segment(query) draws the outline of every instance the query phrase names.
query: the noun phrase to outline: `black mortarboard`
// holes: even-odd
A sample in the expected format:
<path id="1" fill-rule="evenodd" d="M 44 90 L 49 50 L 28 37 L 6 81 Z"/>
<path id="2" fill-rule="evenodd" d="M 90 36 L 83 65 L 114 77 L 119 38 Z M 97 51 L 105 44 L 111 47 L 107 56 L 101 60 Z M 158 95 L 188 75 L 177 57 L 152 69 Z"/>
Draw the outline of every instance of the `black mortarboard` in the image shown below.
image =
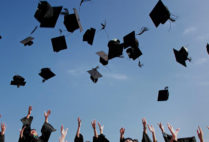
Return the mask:
<path id="1" fill-rule="evenodd" d="M 167 101 L 169 96 L 168 87 L 164 87 L 166 88 L 163 90 L 159 90 L 158 95 L 158 101 Z"/>
<path id="2" fill-rule="evenodd" d="M 160 23 L 163 24 L 169 19 L 172 21 L 176 21 L 174 19 L 170 18 L 170 13 L 167 7 L 163 4 L 161 0 L 158 1 L 158 2 L 149 15 L 156 27 L 158 27 Z"/>
<path id="3" fill-rule="evenodd" d="M 115 40 L 110 40 L 108 43 L 109 50 L 108 53 L 108 60 L 109 60 L 115 57 L 120 57 L 123 53 L 123 46 L 118 39 L 113 39 Z"/>
<path id="4" fill-rule="evenodd" d="M 123 42 L 124 49 L 125 49 L 130 46 L 132 47 L 137 45 L 134 44 L 136 44 L 135 41 L 136 43 L 135 32 L 136 31 L 132 31 L 132 32 L 123 37 L 124 44 Z"/>
<path id="5" fill-rule="evenodd" d="M 44 82 L 49 79 L 55 76 L 55 74 L 48 68 L 42 68 L 40 73 L 38 74 L 43 78 L 42 82 Z"/>
<path id="6" fill-rule="evenodd" d="M 179 51 L 175 49 L 173 49 L 175 55 L 176 61 L 186 67 L 186 60 L 192 61 L 190 60 L 192 59 L 188 57 L 188 49 L 184 47 L 182 47 Z"/>
<path id="7" fill-rule="evenodd" d="M 206 46 L 207 52 L 209 55 L 209 46 L 208 42 Z"/>
<path id="8" fill-rule="evenodd" d="M 24 78 L 19 75 L 15 75 L 14 77 L 13 75 L 13 79 L 10 84 L 12 85 L 16 85 L 19 89 L 19 86 L 25 86 L 26 83 Z"/>
<path id="9" fill-rule="evenodd" d="M 2 36 L 0 34 L 0 39 L 2 39 Z"/>
<path id="10" fill-rule="evenodd" d="M 108 63 L 108 56 L 104 51 L 100 51 L 95 53 L 100 56 L 100 63 L 103 65 L 107 65 Z"/>
<path id="11" fill-rule="evenodd" d="M 34 38 L 30 36 L 24 39 L 25 40 L 19 41 L 23 44 L 25 45 L 23 46 L 28 46 L 26 45 L 31 46 L 33 43 Z"/>
<path id="12" fill-rule="evenodd" d="M 51 27 L 51 28 L 55 27 L 57 20 L 62 9 L 62 6 L 56 7 L 51 7 L 51 5 L 46 1 L 40 1 L 40 4 L 39 2 L 38 7 L 36 11 L 34 16 L 40 23 L 40 27 Z"/>
<path id="13" fill-rule="evenodd" d="M 97 79 L 103 76 L 96 70 L 100 67 L 96 66 L 98 67 L 92 69 L 92 70 L 87 71 L 90 75 L 91 80 L 95 83 L 99 80 Z"/>
<path id="14" fill-rule="evenodd" d="M 53 38 L 51 40 L 54 52 L 59 52 L 61 50 L 67 49 L 67 44 L 66 43 L 65 36 L 61 36 Z"/>
<path id="15" fill-rule="evenodd" d="M 79 16 L 77 10 L 74 8 L 73 7 L 74 13 L 75 14 L 65 14 L 64 17 L 64 24 L 68 32 L 73 32 L 77 29 L 80 29 L 80 32 L 84 31 L 83 30 L 81 25 Z"/>
<path id="16" fill-rule="evenodd" d="M 193 137 L 180 138 L 179 137 L 178 142 L 196 142 L 196 139 L 194 135 Z"/>
<path id="17" fill-rule="evenodd" d="M 130 59 L 131 58 L 134 60 L 138 58 L 138 57 L 142 55 L 142 54 L 141 50 L 137 47 L 131 47 L 126 50 L 126 51 Z"/>
<path id="18" fill-rule="evenodd" d="M 21 119 L 21 121 L 24 127 L 25 126 L 31 126 L 32 120 L 33 120 L 33 116 L 31 116 L 28 118 L 25 117 Z"/>
<path id="19" fill-rule="evenodd" d="M 43 133 L 45 133 L 48 132 L 46 133 L 51 132 L 49 133 L 56 131 L 56 130 L 52 125 L 48 123 L 44 123 L 44 125 L 42 127 L 41 132 Z"/>
<path id="20" fill-rule="evenodd" d="M 84 33 L 83 37 L 83 41 L 87 41 L 91 46 L 93 43 L 95 34 L 96 30 L 97 29 L 91 28 L 89 29 Z"/>

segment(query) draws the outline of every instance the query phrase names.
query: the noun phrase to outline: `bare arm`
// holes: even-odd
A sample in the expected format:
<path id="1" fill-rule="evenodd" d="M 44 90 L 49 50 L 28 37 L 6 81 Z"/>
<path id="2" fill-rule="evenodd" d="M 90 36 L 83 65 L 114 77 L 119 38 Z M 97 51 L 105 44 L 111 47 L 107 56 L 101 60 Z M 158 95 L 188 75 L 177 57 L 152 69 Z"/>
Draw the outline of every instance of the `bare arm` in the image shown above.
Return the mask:
<path id="1" fill-rule="evenodd" d="M 199 140 L 201 141 L 199 142 L 204 142 L 203 137 L 203 133 L 202 129 L 198 126 L 197 132 Z"/>
<path id="2" fill-rule="evenodd" d="M 62 124 L 61 129 L 61 136 L 59 140 L 59 142 L 64 142 L 68 131 L 68 129 L 67 127 L 65 131 L 63 125 Z"/>
<path id="3" fill-rule="evenodd" d="M 48 118 L 51 113 L 51 110 L 46 111 L 48 112 L 44 112 L 45 122 L 46 123 L 48 123 Z"/>
<path id="4" fill-rule="evenodd" d="M 147 134 L 147 122 L 145 118 L 142 119 L 143 129 L 144 133 Z"/>
<path id="5" fill-rule="evenodd" d="M 79 139 L 80 133 L 81 121 L 79 116 L 77 120 L 78 120 L 78 126 L 76 134 L 76 135 Z"/>
<path id="6" fill-rule="evenodd" d="M 1 123 L 1 135 L 3 136 L 4 135 L 6 130 L 6 126 L 5 123 Z"/>
<path id="7" fill-rule="evenodd" d="M 96 129 L 96 120 L 94 120 L 91 122 L 94 133 L 94 135 L 97 139 L 98 137 L 98 135 Z"/>
<path id="8" fill-rule="evenodd" d="M 148 124 L 148 128 L 152 134 L 153 140 L 153 142 L 157 142 L 156 135 L 155 134 L 155 130 L 153 126 L 151 125 L 150 127 Z"/>
<path id="9" fill-rule="evenodd" d="M 99 131 L 100 129 L 100 134 L 103 134 L 104 125 L 101 125 L 98 121 Z"/>
<path id="10" fill-rule="evenodd" d="M 167 126 L 168 124 L 168 128 L 172 135 L 171 142 L 176 141 L 177 141 L 177 136 L 180 130 L 179 128 L 174 131 L 173 127 L 168 123 Z"/>

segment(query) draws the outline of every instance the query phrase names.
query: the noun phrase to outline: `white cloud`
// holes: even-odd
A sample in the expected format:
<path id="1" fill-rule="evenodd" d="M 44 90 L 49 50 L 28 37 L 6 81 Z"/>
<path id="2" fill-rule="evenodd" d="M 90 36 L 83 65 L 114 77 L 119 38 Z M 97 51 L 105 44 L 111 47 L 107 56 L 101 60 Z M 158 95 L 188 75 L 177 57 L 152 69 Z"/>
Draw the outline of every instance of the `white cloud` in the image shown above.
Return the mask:
<path id="1" fill-rule="evenodd" d="M 80 69 L 70 69 L 69 68 L 68 73 L 73 76 L 77 76 L 83 74 L 84 72 L 84 70 Z"/>
<path id="2" fill-rule="evenodd" d="M 127 80 L 128 78 L 128 76 L 124 74 L 112 73 L 111 74 L 107 74 L 104 76 L 106 76 L 113 79 L 120 80 Z"/>
<path id="3" fill-rule="evenodd" d="M 184 35 L 188 34 L 192 34 L 190 33 L 197 31 L 197 28 L 193 27 L 188 27 L 190 28 L 186 28 L 183 33 Z"/>
<path id="4" fill-rule="evenodd" d="M 200 65 L 206 63 L 208 60 L 208 58 L 202 58 L 198 59 L 195 63 L 195 64 Z"/>

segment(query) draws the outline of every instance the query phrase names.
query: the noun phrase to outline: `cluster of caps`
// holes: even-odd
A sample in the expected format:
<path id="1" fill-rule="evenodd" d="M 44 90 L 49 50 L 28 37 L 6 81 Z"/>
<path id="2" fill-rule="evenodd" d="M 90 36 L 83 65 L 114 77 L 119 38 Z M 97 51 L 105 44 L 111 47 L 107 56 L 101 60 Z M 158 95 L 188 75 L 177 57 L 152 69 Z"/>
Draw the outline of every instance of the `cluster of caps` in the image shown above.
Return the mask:
<path id="1" fill-rule="evenodd" d="M 78 12 L 74 7 L 73 9 L 73 13 L 69 13 L 68 9 L 64 8 L 62 12 L 63 6 L 59 6 L 53 7 L 46 1 L 40 1 L 38 5 L 37 9 L 34 15 L 35 19 L 40 23 L 39 27 L 44 28 L 54 28 L 57 22 L 59 15 L 63 15 L 64 19 L 63 23 L 67 31 L 71 33 L 79 29 L 81 33 L 83 30 Z M 123 50 L 126 50 L 127 55 L 130 59 L 135 60 L 139 58 L 143 54 L 139 48 L 139 43 L 135 36 L 143 34 L 145 31 L 149 31 L 147 27 L 142 27 L 141 32 L 137 34 L 133 31 L 123 37 L 123 42 L 121 43 L 119 39 L 114 39 L 109 41 L 107 47 L 108 45 L 108 54 L 101 50 L 95 53 L 100 57 L 99 61 L 103 66 L 108 65 L 109 61 L 116 57 L 123 57 Z M 167 7 L 165 6 L 161 0 L 159 0 L 155 6 L 152 10 L 149 15 L 156 28 L 161 24 L 163 24 L 169 20 L 174 23 L 175 17 L 171 14 Z M 188 50 L 183 46 L 180 50 L 174 49 L 173 50 L 175 57 L 176 61 L 182 65 L 186 67 L 186 60 L 191 61 L 191 59 L 188 55 Z M 59 52 L 62 50 L 67 49 L 67 45 L 66 43 L 65 36 L 62 35 L 57 37 L 51 38 L 52 47 L 54 52 Z M 96 33 L 96 29 L 91 27 L 92 28 L 87 29 L 83 35 L 83 41 L 87 42 L 89 45 L 93 45 L 94 38 Z M 95 84 L 102 75 L 98 70 L 98 66 L 86 72 L 90 73 L 90 78 Z M 11 85 L 24 86 L 26 83 L 23 77 L 16 74 L 11 82 Z M 44 78 L 43 82 L 56 75 L 47 68 L 43 68 L 39 75 Z M 160 90 L 158 96 L 158 101 L 164 101 L 168 99 L 168 90 L 167 86 L 164 90 Z M 33 43 L 34 37 L 30 36 L 19 42 L 21 42 L 25 46 L 31 46 Z M 106 21 L 101 24 L 101 30 L 105 30 L 106 26 Z M 36 26 L 31 33 L 32 34 L 39 28 Z M 80 5 L 81 6 L 83 2 L 89 1 L 91 0 L 81 0 Z M 139 60 L 138 64 L 139 68 L 143 66 Z M 206 47 L 209 55 L 209 43 Z M 59 31 L 62 32 L 62 30 Z M 1 35 L 0 38 L 1 40 Z"/>

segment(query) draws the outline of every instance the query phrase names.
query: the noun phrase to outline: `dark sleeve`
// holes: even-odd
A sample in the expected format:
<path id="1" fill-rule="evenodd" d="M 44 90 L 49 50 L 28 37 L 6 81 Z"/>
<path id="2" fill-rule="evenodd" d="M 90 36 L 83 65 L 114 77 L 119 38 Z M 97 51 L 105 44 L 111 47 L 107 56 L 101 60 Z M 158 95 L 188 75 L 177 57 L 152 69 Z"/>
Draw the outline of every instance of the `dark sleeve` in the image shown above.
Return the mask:
<path id="1" fill-rule="evenodd" d="M 98 142 L 98 137 L 97 139 L 94 135 L 93 137 L 93 142 Z"/>
<path id="2" fill-rule="evenodd" d="M 23 134 L 23 138 L 19 138 L 18 142 L 25 142 L 29 141 L 30 137 L 31 126 L 33 118 L 33 116 L 30 116 L 28 119 L 25 117 L 22 118 L 21 121 L 23 125 L 22 128 L 25 127 Z"/>
<path id="3" fill-rule="evenodd" d="M 104 134 L 100 134 L 98 137 L 98 142 L 109 142 L 109 141 L 105 136 Z"/>
<path id="4" fill-rule="evenodd" d="M 151 140 L 148 135 L 144 132 L 143 133 L 142 142 L 151 142 Z"/>
<path id="5" fill-rule="evenodd" d="M 83 135 L 81 134 L 80 133 L 78 138 L 76 134 L 74 141 L 75 142 L 83 142 Z"/>
<path id="6" fill-rule="evenodd" d="M 5 136 L 0 134 L 0 142 L 5 142 Z"/>
<path id="7" fill-rule="evenodd" d="M 163 139 L 164 137 L 165 142 L 170 142 L 170 141 L 172 137 L 172 136 L 164 132 L 162 133 L 163 135 Z"/>
<path id="8" fill-rule="evenodd" d="M 47 123 L 44 123 L 41 130 L 42 136 L 41 134 L 40 139 L 44 142 L 48 142 L 49 139 L 52 132 L 56 131 L 56 129 L 54 129 L 54 128 L 51 124 Z"/>
<path id="9" fill-rule="evenodd" d="M 124 142 L 126 140 L 124 138 L 120 138 L 120 142 Z"/>

